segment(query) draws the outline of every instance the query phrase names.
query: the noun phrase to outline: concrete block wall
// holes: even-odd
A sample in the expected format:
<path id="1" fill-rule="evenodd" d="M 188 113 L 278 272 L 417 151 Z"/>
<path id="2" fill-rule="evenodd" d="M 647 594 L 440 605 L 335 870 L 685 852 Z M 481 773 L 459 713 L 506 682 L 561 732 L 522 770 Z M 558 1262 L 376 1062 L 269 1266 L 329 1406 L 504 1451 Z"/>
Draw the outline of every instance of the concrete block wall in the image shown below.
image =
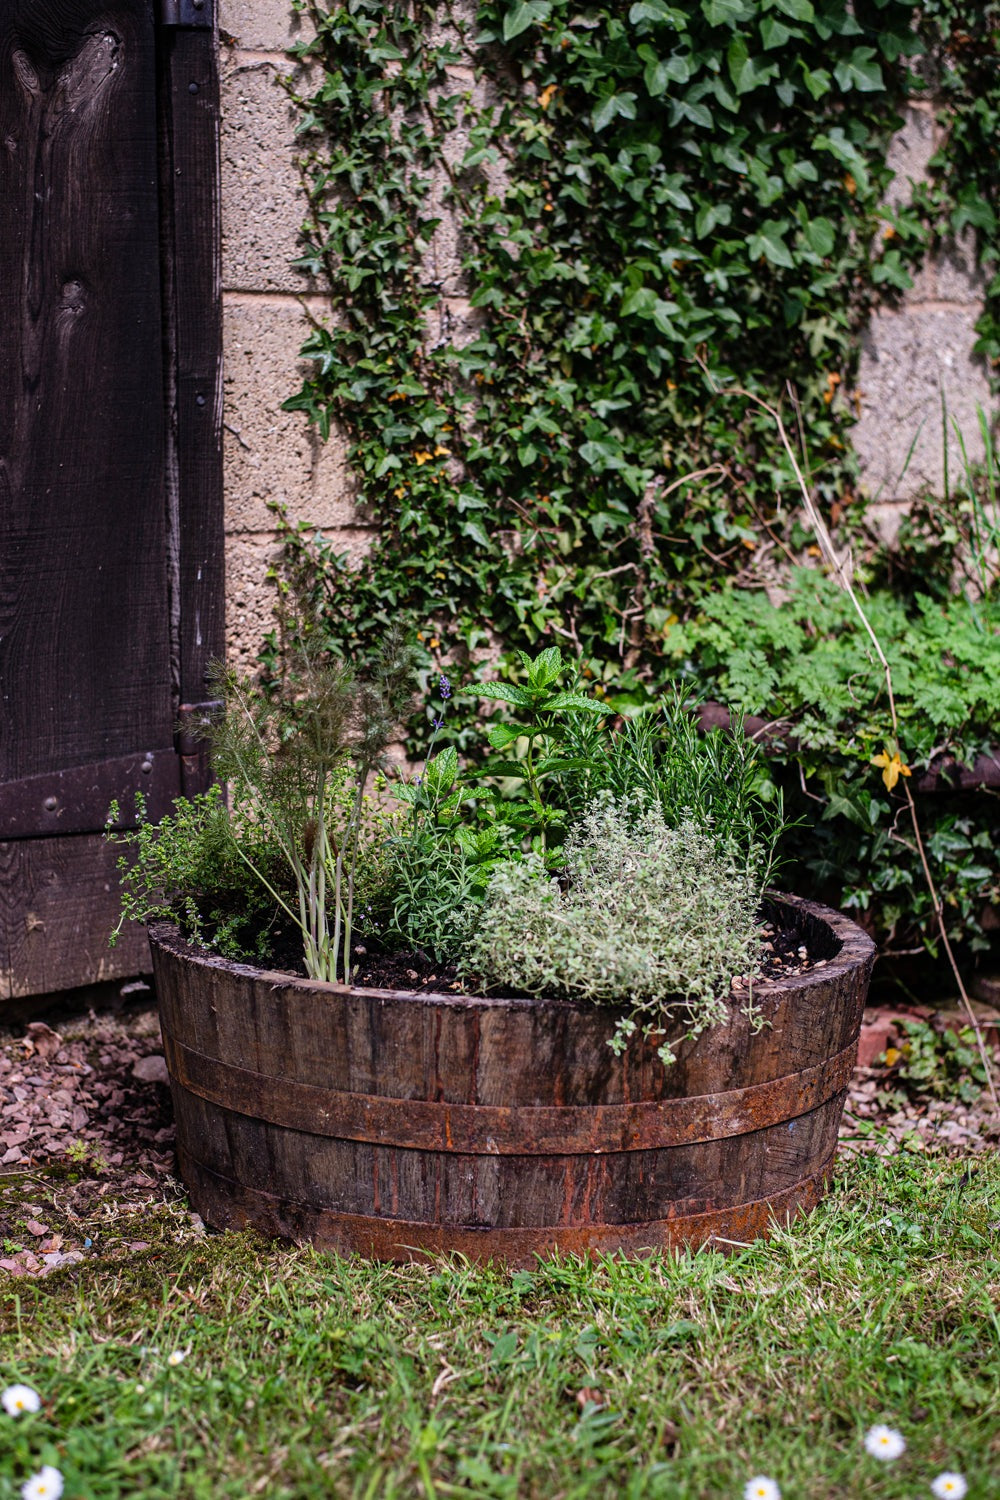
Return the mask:
<path id="1" fill-rule="evenodd" d="M 342 441 L 319 442 L 301 414 L 281 411 L 282 403 L 296 392 L 302 369 L 298 353 L 308 331 L 309 316 L 326 317 L 331 312 L 324 298 L 291 263 L 298 253 L 297 232 L 306 211 L 296 168 L 294 114 L 279 80 L 291 70 L 286 48 L 301 35 L 302 23 L 286 0 L 220 0 L 220 26 L 230 40 L 220 48 L 222 109 L 221 152 L 222 190 L 226 504 L 227 648 L 231 659 L 251 667 L 263 635 L 272 622 L 273 594 L 265 575 L 277 551 L 269 500 L 285 501 L 294 517 L 320 525 L 346 553 L 361 555 L 371 530 L 358 510 Z"/>
<path id="2" fill-rule="evenodd" d="M 303 20 L 295 15 L 288 0 L 220 0 L 220 24 L 230 40 L 222 49 L 222 164 L 228 649 L 233 660 L 252 665 L 262 636 L 270 624 L 273 596 L 264 575 L 277 550 L 268 499 L 284 500 L 294 517 L 321 526 L 349 556 L 361 557 L 374 532 L 357 503 L 341 437 L 319 443 L 300 414 L 280 411 L 300 380 L 298 353 L 312 316 L 328 316 L 331 311 L 315 287 L 289 264 L 298 253 L 297 232 L 305 210 L 295 162 L 294 116 L 279 80 L 291 68 L 285 49 L 302 35 Z M 890 534 L 908 500 L 924 486 L 940 489 L 942 481 L 941 390 L 973 453 L 979 452 L 975 405 L 992 406 L 984 369 L 971 353 L 983 291 L 968 246 L 960 245 L 924 271 L 899 310 L 878 312 L 864 340 L 860 374 L 860 421 L 855 434 L 866 490 L 877 497 L 880 521 Z M 428 336 L 459 338 L 474 322 L 463 294 L 457 229 L 446 213 L 427 258 L 427 273 L 443 290 L 440 324 Z M 897 175 L 892 194 L 901 198 L 924 173 L 939 140 L 933 104 L 917 101 L 894 144 L 891 161 Z M 471 76 L 456 67 L 455 87 L 468 88 Z"/>
<path id="3" fill-rule="evenodd" d="M 877 500 L 873 510 L 883 532 L 891 538 L 909 501 L 922 491 L 942 492 L 944 483 L 944 438 L 941 399 L 961 429 L 970 458 L 982 458 L 983 448 L 977 421 L 977 404 L 995 419 L 996 403 L 990 392 L 985 364 L 973 355 L 976 322 L 982 310 L 984 285 L 969 240 L 955 245 L 924 267 L 898 309 L 877 311 L 863 339 L 859 374 L 860 420 L 854 431 L 854 443 L 861 462 L 864 488 Z M 932 100 L 918 100 L 909 105 L 904 125 L 893 142 L 888 163 L 897 174 L 888 196 L 890 205 L 908 199 L 912 184 L 926 178 L 928 163 L 941 142 L 941 129 Z M 947 458 L 952 476 L 960 469 L 961 455 L 958 437 L 949 429 Z"/>
<path id="4" fill-rule="evenodd" d="M 297 356 L 312 317 L 328 318 L 333 311 L 314 285 L 290 264 L 299 252 L 297 233 L 306 211 L 296 165 L 295 116 L 280 81 L 293 67 L 286 48 L 303 37 L 307 20 L 295 14 L 289 0 L 220 0 L 220 27 L 228 39 L 220 49 L 222 109 L 221 145 L 224 338 L 227 610 L 227 650 L 231 659 L 250 667 L 272 619 L 273 592 L 266 582 L 266 569 L 278 552 L 268 500 L 286 502 L 293 517 L 319 526 L 350 557 L 361 558 L 374 532 L 361 507 L 347 466 L 344 436 L 320 442 L 301 414 L 281 411 L 281 404 L 297 390 L 303 366 Z M 430 209 L 442 219 L 425 258 L 425 275 L 442 289 L 442 305 L 427 338 L 467 338 L 477 319 L 463 293 L 457 224 L 438 198 Z M 452 84 L 460 90 L 473 85 L 473 73 L 456 65 Z"/>

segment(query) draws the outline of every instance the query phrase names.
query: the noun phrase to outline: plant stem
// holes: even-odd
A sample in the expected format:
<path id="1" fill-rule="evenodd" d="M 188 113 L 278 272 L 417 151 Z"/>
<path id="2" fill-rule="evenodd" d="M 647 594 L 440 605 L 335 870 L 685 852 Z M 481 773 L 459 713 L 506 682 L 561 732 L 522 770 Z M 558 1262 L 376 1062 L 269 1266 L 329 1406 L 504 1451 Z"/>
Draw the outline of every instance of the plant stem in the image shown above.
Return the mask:
<path id="1" fill-rule="evenodd" d="M 884 673 L 889 702 L 893 735 L 898 747 L 899 728 L 890 667 L 876 633 L 862 605 L 852 582 L 849 551 L 839 558 L 827 526 L 812 497 L 779 412 L 755 393 L 740 387 L 731 387 L 732 392 L 743 396 L 767 412 L 774 422 L 782 444 L 792 466 L 801 494 L 806 515 L 816 534 L 822 553 L 836 580 L 847 594 L 870 640 Z M 974 1034 L 985 1074 L 987 1087 L 995 1112 L 1000 1113 L 1000 1104 L 991 1059 L 947 933 L 942 906 L 928 861 L 915 803 L 910 787 L 903 784 L 925 879 L 931 899 L 940 938 L 957 986 L 962 1004 Z"/>

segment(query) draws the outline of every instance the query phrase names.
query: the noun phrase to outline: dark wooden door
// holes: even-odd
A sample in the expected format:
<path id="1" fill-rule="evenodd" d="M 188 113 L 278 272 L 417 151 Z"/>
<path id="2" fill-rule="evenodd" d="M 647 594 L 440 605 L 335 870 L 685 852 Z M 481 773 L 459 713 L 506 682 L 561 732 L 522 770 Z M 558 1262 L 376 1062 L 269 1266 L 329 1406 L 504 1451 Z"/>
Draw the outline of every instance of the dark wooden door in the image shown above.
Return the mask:
<path id="1" fill-rule="evenodd" d="M 52 992 L 148 968 L 142 931 L 129 931 L 114 951 L 106 943 L 118 910 L 115 854 L 101 835 L 112 797 L 130 809 L 140 789 L 155 816 L 204 777 L 200 761 L 184 761 L 176 726 L 185 706 L 204 698 L 205 661 L 221 650 L 221 501 L 217 241 L 217 95 L 214 46 L 203 5 L 193 30 L 177 26 L 178 13 L 156 16 L 150 0 L 0 0 L 0 876 L 0 999 Z"/>

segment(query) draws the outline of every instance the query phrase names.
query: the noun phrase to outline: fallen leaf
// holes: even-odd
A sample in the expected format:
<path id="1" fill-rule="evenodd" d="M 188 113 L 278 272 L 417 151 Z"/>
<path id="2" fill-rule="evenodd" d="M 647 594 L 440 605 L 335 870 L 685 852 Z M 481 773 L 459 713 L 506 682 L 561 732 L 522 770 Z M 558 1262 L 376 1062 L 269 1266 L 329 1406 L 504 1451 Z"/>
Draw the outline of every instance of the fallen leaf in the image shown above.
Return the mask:
<path id="1" fill-rule="evenodd" d="M 56 1055 L 62 1047 L 62 1037 L 44 1022 L 31 1022 L 27 1027 L 27 1039 L 32 1045 L 34 1053 L 42 1060 L 48 1060 Z"/>

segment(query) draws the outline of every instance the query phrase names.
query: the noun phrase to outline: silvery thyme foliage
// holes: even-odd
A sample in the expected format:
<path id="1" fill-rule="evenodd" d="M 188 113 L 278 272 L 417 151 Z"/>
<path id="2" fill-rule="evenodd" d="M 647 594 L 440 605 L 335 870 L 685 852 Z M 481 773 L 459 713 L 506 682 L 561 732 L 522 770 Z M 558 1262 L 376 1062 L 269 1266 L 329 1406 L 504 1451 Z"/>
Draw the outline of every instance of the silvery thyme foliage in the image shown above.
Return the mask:
<path id="1" fill-rule="evenodd" d="M 466 969 L 481 975 L 492 986 L 622 1008 L 613 1044 L 619 1051 L 636 1029 L 657 1033 L 681 1018 L 693 1036 L 727 1018 L 732 978 L 755 971 L 759 960 L 758 909 L 761 891 L 752 871 L 720 851 L 713 836 L 687 823 L 669 828 L 658 805 L 617 804 L 608 798 L 600 799 L 568 836 L 563 879 L 550 878 L 537 854 L 499 866 L 492 877 L 465 960 Z M 667 1042 L 659 1048 L 665 1063 L 673 1059 Z"/>

